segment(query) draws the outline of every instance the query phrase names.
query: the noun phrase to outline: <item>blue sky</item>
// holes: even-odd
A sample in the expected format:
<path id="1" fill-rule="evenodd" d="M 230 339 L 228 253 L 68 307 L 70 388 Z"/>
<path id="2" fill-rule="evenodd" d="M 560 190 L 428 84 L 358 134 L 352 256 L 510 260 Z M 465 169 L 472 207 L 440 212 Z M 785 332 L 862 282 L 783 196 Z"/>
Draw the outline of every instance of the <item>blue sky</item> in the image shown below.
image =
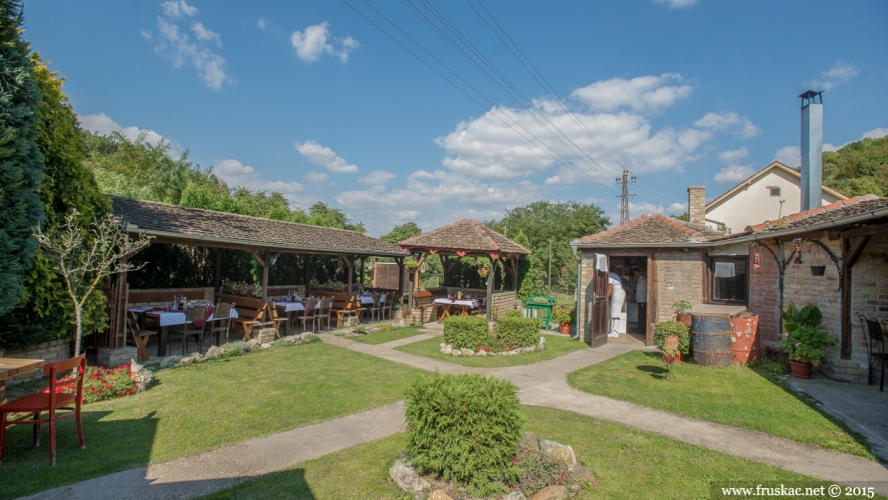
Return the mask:
<path id="1" fill-rule="evenodd" d="M 25 0 L 25 37 L 67 80 L 66 91 L 84 127 L 104 133 L 117 130 L 132 137 L 145 130 L 148 140 L 168 139 L 178 151 L 189 148 L 192 161 L 214 170 L 230 184 L 284 193 L 294 206 L 306 207 L 319 200 L 342 208 L 375 236 L 409 220 L 428 230 L 467 216 L 483 221 L 538 199 L 595 202 L 614 220 L 619 220 L 617 177 L 624 167 L 637 176 L 630 213 L 683 213 L 687 186 L 704 184 L 711 199 L 775 159 L 799 165 L 799 94 L 807 89 L 824 90 L 825 142 L 829 147 L 888 134 L 888 28 L 888 2 L 658 0 L 547 2 L 478 0 L 332 1 L 104 1 L 74 2 Z M 474 65 L 450 44 L 473 56 Z"/>

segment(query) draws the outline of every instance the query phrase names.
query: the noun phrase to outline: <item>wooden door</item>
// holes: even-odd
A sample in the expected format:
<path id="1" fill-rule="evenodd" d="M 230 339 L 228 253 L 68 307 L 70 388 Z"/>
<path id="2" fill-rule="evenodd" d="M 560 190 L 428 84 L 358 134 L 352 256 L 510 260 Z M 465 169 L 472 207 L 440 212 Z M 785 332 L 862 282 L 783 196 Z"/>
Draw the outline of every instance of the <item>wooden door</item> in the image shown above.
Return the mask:
<path id="1" fill-rule="evenodd" d="M 610 327 L 609 306 L 609 297 L 607 292 L 608 274 L 606 270 L 594 269 L 595 274 L 587 287 L 585 295 L 584 313 L 583 317 L 587 319 L 583 331 L 583 341 L 593 348 L 606 344 L 608 340 L 607 335 Z M 592 254 L 593 262 L 597 262 L 598 254 Z"/>

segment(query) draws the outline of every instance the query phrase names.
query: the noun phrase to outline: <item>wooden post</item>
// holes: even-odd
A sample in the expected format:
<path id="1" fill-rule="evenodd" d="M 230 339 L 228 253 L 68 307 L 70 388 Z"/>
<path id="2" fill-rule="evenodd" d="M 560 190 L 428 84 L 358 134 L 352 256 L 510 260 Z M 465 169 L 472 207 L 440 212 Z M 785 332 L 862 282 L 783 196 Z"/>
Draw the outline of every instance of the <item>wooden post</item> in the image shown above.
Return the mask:
<path id="1" fill-rule="evenodd" d="M 302 257 L 304 257 L 304 278 L 305 292 L 306 296 L 309 295 L 310 289 L 310 270 L 311 254 L 306 254 Z"/>
<path id="2" fill-rule="evenodd" d="M 492 314 L 493 292 L 494 288 L 495 276 L 498 260 L 494 259 L 491 259 L 491 268 L 490 272 L 487 277 L 487 288 L 486 311 L 486 317 L 488 322 L 492 320 Z"/>
<path id="3" fill-rule="evenodd" d="M 403 257 L 395 259 L 398 266 L 398 292 L 397 299 L 400 308 L 400 302 L 404 292 L 403 281 L 404 283 L 404 266 Z"/>
<path id="4" fill-rule="evenodd" d="M 447 286 L 447 282 L 448 270 L 446 263 L 446 259 L 444 255 L 439 253 L 439 259 L 441 263 L 442 267 L 443 276 L 442 279 L 442 286 L 446 287 Z"/>
<path id="5" fill-rule="evenodd" d="M 349 295 L 352 293 L 353 279 L 353 266 L 354 262 L 352 256 L 345 256 L 343 257 L 346 262 L 348 266 L 348 276 L 347 291 Z"/>
<path id="6" fill-rule="evenodd" d="M 872 236 L 865 235 L 859 237 L 852 246 L 850 237 L 843 237 L 841 244 L 841 264 L 842 262 L 840 317 L 841 321 L 840 336 L 840 358 L 846 360 L 851 359 L 852 351 L 852 343 L 851 292 L 853 267 Z"/>
<path id="7" fill-rule="evenodd" d="M 215 258 L 214 281 L 214 291 L 216 297 L 221 293 L 221 271 L 222 253 L 222 249 L 216 247 L 215 252 Z M 214 301 L 215 303 L 215 296 Z"/>
<path id="8" fill-rule="evenodd" d="M 517 261 L 517 257 L 511 256 L 510 258 L 512 270 L 513 270 L 512 275 L 512 290 L 518 292 L 518 276 Z"/>
<path id="9" fill-rule="evenodd" d="M 262 279 L 262 293 L 261 297 L 263 301 L 267 301 L 268 293 L 268 278 L 269 270 L 267 262 L 263 262 Z"/>
<path id="10" fill-rule="evenodd" d="M 363 255 L 360 259 L 360 267 L 361 265 L 360 274 L 360 279 L 359 283 L 362 287 L 363 286 L 365 279 L 365 258 Z"/>

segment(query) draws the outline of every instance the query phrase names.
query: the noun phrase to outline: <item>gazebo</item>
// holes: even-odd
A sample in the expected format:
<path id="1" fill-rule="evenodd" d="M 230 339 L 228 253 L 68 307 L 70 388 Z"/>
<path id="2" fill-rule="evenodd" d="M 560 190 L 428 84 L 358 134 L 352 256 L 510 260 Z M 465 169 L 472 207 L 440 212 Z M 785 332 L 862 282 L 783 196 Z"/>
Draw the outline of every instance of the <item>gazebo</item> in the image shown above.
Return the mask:
<path id="1" fill-rule="evenodd" d="M 525 257 L 531 253 L 528 249 L 497 232 L 472 219 L 464 219 L 399 242 L 402 252 L 411 254 L 420 266 L 429 255 L 437 255 L 441 261 L 444 274 L 444 284 L 447 285 L 447 276 L 462 258 L 467 256 L 476 257 L 482 256 L 489 257 L 491 261 L 491 268 L 487 278 L 487 289 L 486 314 L 489 321 L 493 312 L 491 307 L 495 276 L 498 263 L 502 263 L 503 267 L 512 278 L 512 288 L 517 290 L 517 259 Z M 418 267 L 414 279 L 414 291 L 419 284 Z M 448 256 L 457 257 L 448 264 Z"/>

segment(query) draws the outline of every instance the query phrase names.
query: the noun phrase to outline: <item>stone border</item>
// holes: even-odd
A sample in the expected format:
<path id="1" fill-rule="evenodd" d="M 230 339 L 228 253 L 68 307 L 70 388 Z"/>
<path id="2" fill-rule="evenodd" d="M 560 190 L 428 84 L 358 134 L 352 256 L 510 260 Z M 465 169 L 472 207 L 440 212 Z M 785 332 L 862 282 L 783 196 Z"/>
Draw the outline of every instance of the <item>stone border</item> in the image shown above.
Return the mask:
<path id="1" fill-rule="evenodd" d="M 545 338 L 541 336 L 538 345 L 515 348 L 509 351 L 489 352 L 482 350 L 472 351 L 474 350 L 466 348 L 460 349 L 456 349 L 449 344 L 443 343 L 439 344 L 439 350 L 442 355 L 449 355 L 455 357 L 464 356 L 468 357 L 477 356 L 485 357 L 486 356 L 505 356 L 516 355 L 524 353 L 528 353 L 539 352 L 545 349 L 546 343 Z"/>

